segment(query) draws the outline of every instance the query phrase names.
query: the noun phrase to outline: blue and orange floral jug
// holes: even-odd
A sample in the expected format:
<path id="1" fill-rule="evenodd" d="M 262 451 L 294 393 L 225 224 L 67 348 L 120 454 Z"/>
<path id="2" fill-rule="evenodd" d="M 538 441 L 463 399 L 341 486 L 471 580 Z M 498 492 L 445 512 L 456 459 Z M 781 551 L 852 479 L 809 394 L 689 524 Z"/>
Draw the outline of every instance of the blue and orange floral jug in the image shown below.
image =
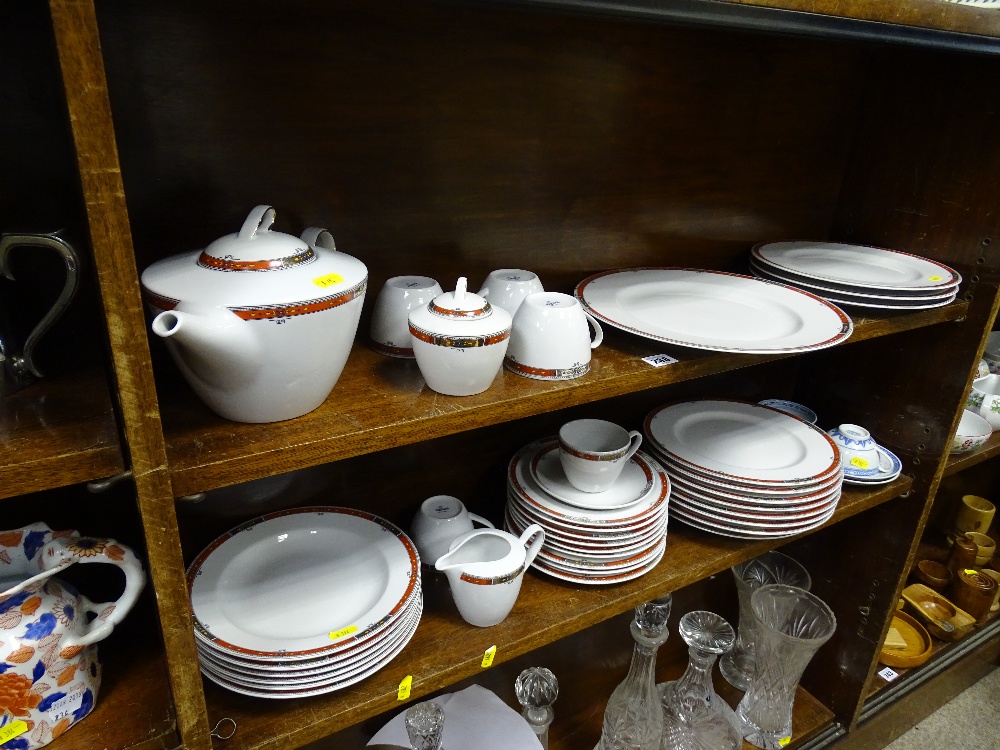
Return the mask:
<path id="1" fill-rule="evenodd" d="M 0 532 L 0 741 L 1 750 L 32 750 L 43 747 L 88 715 L 95 705 L 101 677 L 96 643 L 108 636 L 133 606 L 146 580 L 142 567 L 131 550 L 113 540 L 81 536 L 77 531 L 54 531 L 43 523 L 35 523 L 19 529 Z M 108 563 L 121 568 L 125 575 L 125 591 L 116 602 L 94 603 L 78 593 L 74 587 L 56 578 L 55 574 L 76 563 Z"/>

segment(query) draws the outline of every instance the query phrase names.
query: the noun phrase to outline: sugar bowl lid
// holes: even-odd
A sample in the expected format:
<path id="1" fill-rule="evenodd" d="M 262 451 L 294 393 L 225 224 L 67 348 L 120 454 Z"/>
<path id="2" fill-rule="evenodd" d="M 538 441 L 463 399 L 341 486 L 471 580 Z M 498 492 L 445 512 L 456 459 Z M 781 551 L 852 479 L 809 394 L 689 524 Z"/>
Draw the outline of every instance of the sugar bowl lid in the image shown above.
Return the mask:
<path id="1" fill-rule="evenodd" d="M 467 291 L 467 277 L 460 277 L 453 292 L 446 292 L 434 298 L 428 305 L 428 311 L 439 317 L 460 320 L 477 320 L 487 318 L 494 314 L 494 308 L 480 295 Z"/>

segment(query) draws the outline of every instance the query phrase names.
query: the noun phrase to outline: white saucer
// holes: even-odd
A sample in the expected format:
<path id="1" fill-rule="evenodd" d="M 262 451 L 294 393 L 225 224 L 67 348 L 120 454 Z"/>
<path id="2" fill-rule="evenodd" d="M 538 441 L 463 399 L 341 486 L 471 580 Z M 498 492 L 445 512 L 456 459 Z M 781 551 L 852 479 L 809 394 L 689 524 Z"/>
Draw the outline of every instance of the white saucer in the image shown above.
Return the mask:
<path id="1" fill-rule="evenodd" d="M 877 446 L 879 461 L 879 472 L 872 474 L 865 470 L 864 474 L 851 471 L 852 467 L 848 465 L 844 467 L 844 481 L 853 484 L 879 484 L 891 482 L 900 475 L 902 466 L 901 460 L 897 456 L 881 446 Z"/>
<path id="2" fill-rule="evenodd" d="M 581 491 L 571 485 L 566 477 L 561 464 L 558 442 L 544 443 L 528 462 L 529 470 L 540 486 L 554 497 L 576 507 L 594 510 L 624 508 L 639 502 L 651 492 L 656 484 L 654 471 L 643 455 L 639 451 L 631 457 L 623 468 L 621 474 L 612 486 L 603 492 L 591 493 Z"/>

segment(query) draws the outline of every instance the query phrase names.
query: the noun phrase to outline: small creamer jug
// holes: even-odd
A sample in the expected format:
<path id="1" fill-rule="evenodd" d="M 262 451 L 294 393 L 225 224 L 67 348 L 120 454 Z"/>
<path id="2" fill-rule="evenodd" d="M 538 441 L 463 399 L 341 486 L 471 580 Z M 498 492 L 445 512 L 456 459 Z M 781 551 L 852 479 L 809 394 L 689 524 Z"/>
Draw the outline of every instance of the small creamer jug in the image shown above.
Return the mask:
<path id="1" fill-rule="evenodd" d="M 504 620 L 513 607 L 521 586 L 525 569 L 532 563 L 544 540 L 545 533 L 541 526 L 532 523 L 519 537 L 499 529 L 481 529 L 468 532 L 452 541 L 449 552 L 436 561 L 435 568 L 447 575 L 454 600 L 463 619 L 472 625 L 483 627 L 495 625 Z"/>

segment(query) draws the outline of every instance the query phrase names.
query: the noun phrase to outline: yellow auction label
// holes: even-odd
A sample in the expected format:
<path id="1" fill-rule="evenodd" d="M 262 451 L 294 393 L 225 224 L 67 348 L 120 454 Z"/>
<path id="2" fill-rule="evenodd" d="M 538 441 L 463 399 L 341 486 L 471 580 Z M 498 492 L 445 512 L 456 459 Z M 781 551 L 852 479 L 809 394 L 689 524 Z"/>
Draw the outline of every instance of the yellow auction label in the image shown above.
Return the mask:
<path id="1" fill-rule="evenodd" d="M 358 628 L 355 624 L 336 631 L 329 632 L 329 638 L 333 640 L 339 639 L 352 634 L 358 631 Z"/>
<path id="2" fill-rule="evenodd" d="M 2 744 L 25 733 L 29 728 L 26 722 L 22 720 L 18 720 L 0 729 L 0 744 Z"/>
<path id="3" fill-rule="evenodd" d="M 934 281 L 939 281 L 943 278 L 942 277 L 938 275 L 934 275 L 936 276 L 931 276 L 930 275 L 929 280 Z"/>
<path id="4" fill-rule="evenodd" d="M 314 284 L 322 288 L 326 288 L 344 282 L 344 278 L 339 274 L 335 273 L 331 273 L 323 276 L 317 277 L 312 280 Z"/>
<path id="5" fill-rule="evenodd" d="M 491 666 L 493 662 L 496 653 L 497 647 L 494 645 L 485 651 L 481 664 L 481 668 L 486 668 Z"/>
<path id="6" fill-rule="evenodd" d="M 408 675 L 400 682 L 397 693 L 397 700 L 404 700 L 409 699 L 412 682 L 412 675 Z"/>
<path id="7" fill-rule="evenodd" d="M 791 736 L 787 736 L 779 739 L 779 746 L 784 747 L 789 744 L 791 740 Z"/>
<path id="8" fill-rule="evenodd" d="M 965 569 L 964 572 L 968 575 L 973 575 L 979 572 L 974 569 Z"/>
<path id="9" fill-rule="evenodd" d="M 850 460 L 850 464 L 858 468 L 863 469 L 867 469 L 869 466 L 869 462 L 861 457 L 856 456 Z"/>

